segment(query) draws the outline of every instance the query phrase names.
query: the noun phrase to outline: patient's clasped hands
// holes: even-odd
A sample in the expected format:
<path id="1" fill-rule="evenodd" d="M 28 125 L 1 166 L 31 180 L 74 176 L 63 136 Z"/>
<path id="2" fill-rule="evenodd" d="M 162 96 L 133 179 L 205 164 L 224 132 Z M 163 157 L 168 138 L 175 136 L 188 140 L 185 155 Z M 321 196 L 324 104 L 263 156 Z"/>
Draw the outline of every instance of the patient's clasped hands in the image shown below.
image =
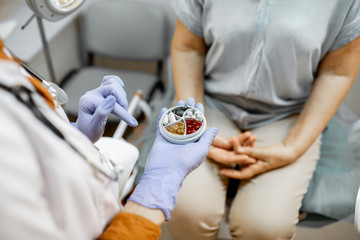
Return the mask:
<path id="1" fill-rule="evenodd" d="M 266 146 L 255 146 L 256 136 L 247 131 L 236 136 L 227 139 L 219 135 L 216 136 L 209 151 L 208 157 L 218 163 L 233 167 L 231 168 L 222 168 L 220 171 L 221 174 L 230 178 L 239 179 L 249 179 L 255 176 L 271 170 L 285 166 L 294 162 L 296 158 L 296 154 L 294 149 L 290 142 L 286 141 Z M 237 164 L 238 168 L 234 169 Z"/>

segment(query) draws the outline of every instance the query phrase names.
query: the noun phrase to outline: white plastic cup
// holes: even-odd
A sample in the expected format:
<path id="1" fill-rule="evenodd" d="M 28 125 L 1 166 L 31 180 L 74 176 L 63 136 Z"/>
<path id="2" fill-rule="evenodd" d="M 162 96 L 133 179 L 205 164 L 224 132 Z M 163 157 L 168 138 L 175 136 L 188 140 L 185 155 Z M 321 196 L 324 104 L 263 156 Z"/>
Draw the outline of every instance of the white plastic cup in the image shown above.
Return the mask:
<path id="1" fill-rule="evenodd" d="M 195 108 L 191 106 L 185 105 L 181 105 L 183 106 L 176 106 L 169 109 L 162 115 L 159 121 L 159 126 L 160 134 L 168 141 L 172 143 L 179 144 L 185 144 L 197 141 L 202 135 L 205 132 L 206 128 L 206 120 L 202 112 Z M 163 121 L 164 117 L 168 115 L 170 112 L 184 107 L 187 107 L 187 109 L 181 117 L 177 115 L 176 124 L 177 123 L 181 121 L 185 124 L 185 133 L 181 135 L 174 134 L 170 132 L 166 129 L 166 127 L 176 123 L 170 123 L 165 125 L 164 126 Z M 190 108 L 193 112 L 196 111 L 201 115 L 202 119 L 202 124 L 200 128 L 196 131 L 194 133 L 188 134 L 186 132 L 187 132 L 186 119 L 187 119 L 191 118 L 186 114 Z"/>

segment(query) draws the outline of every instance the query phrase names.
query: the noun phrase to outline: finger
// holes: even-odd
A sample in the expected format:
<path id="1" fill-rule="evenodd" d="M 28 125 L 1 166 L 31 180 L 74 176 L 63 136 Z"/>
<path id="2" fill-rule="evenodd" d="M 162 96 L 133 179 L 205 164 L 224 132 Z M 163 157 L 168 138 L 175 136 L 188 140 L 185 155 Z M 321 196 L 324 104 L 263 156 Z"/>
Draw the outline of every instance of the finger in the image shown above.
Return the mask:
<path id="1" fill-rule="evenodd" d="M 214 139 L 212 143 L 213 146 L 221 148 L 230 150 L 233 147 L 230 141 L 222 136 L 221 135 L 217 135 Z"/>
<path id="2" fill-rule="evenodd" d="M 194 107 L 195 105 L 195 99 L 191 97 L 189 97 L 186 102 L 186 105 Z"/>
<path id="3" fill-rule="evenodd" d="M 225 168 L 220 170 L 220 174 L 229 178 L 238 179 L 244 179 L 241 177 L 243 177 L 238 170 Z"/>
<path id="4" fill-rule="evenodd" d="M 159 122 L 162 116 L 167 110 L 167 108 L 162 108 L 159 115 L 158 120 Z"/>
<path id="5" fill-rule="evenodd" d="M 245 131 L 247 132 L 244 132 L 236 136 L 235 136 L 239 141 L 240 145 L 244 146 L 244 143 L 251 137 L 251 133 L 249 131 Z"/>
<path id="6" fill-rule="evenodd" d="M 232 145 L 233 147 L 234 152 L 235 150 L 241 147 L 241 145 L 239 139 L 235 136 L 231 138 L 230 137 L 229 141 Z"/>
<path id="7" fill-rule="evenodd" d="M 197 103 L 195 107 L 197 109 L 203 113 L 204 115 L 204 107 L 202 103 Z"/>
<path id="8" fill-rule="evenodd" d="M 104 97 L 94 94 L 92 93 L 96 90 L 92 90 L 87 92 L 82 96 L 80 97 L 79 104 L 79 112 L 81 111 L 87 114 L 92 115 L 93 115 L 97 107 L 104 101 Z"/>
<path id="9" fill-rule="evenodd" d="M 242 164 L 247 165 L 256 163 L 256 159 L 255 159 L 244 154 L 236 154 L 235 152 L 226 150 L 224 149 L 211 146 L 208 157 L 210 158 L 217 162 L 225 165 Z"/>
<path id="10" fill-rule="evenodd" d="M 199 141 L 201 143 L 206 143 L 210 146 L 213 140 L 217 134 L 218 133 L 218 129 L 216 128 L 211 128 L 207 130 L 206 130 L 202 136 L 201 137 Z"/>
<path id="11" fill-rule="evenodd" d="M 166 109 L 165 107 L 161 109 L 158 119 L 158 123 L 156 129 L 156 136 L 159 136 L 160 135 L 159 122 L 164 113 L 167 111 L 167 107 Z"/>
<path id="12" fill-rule="evenodd" d="M 121 106 L 119 104 L 115 103 L 114 106 L 114 108 L 112 112 L 114 114 L 120 118 L 129 125 L 133 127 L 137 126 L 138 124 L 137 120 L 126 110 Z"/>
<path id="13" fill-rule="evenodd" d="M 164 113 L 167 111 L 167 108 L 162 108 L 159 115 L 158 119 L 157 123 L 158 122 L 156 130 L 156 135 L 159 135 L 160 133 L 159 126 L 159 122 Z"/>
<path id="14" fill-rule="evenodd" d="M 249 179 L 264 172 L 261 167 L 261 165 L 260 163 L 256 163 L 242 168 L 240 170 L 228 169 L 222 169 L 220 170 L 220 174 L 226 176 L 230 178 L 241 179 Z"/>
<path id="15" fill-rule="evenodd" d="M 179 100 L 176 104 L 176 106 L 181 106 L 185 105 L 184 101 L 183 100 Z"/>
<path id="16" fill-rule="evenodd" d="M 160 135 L 160 130 L 158 126 L 157 125 L 156 132 L 156 137 Z"/>
<path id="17" fill-rule="evenodd" d="M 256 147 L 240 147 L 235 151 L 239 154 L 245 154 L 251 157 L 259 159 L 263 159 L 267 157 L 266 150 L 264 147 L 258 147 L 254 146 Z"/>
<path id="18" fill-rule="evenodd" d="M 100 87 L 99 90 L 103 97 L 105 98 L 110 95 L 112 95 L 116 98 L 116 102 L 125 109 L 128 110 L 128 106 L 127 95 L 124 89 L 118 84 L 108 84 L 110 85 L 105 85 Z"/>
<path id="19" fill-rule="evenodd" d="M 243 146 L 248 147 L 253 147 L 256 141 L 256 136 L 253 135 L 247 139 L 243 144 Z"/>
<path id="20" fill-rule="evenodd" d="M 124 83 L 118 76 L 114 75 L 106 75 L 108 76 L 104 76 L 102 81 L 101 85 L 107 85 L 113 83 L 114 81 L 120 84 L 123 89 L 124 87 Z"/>
<path id="21" fill-rule="evenodd" d="M 107 119 L 109 114 L 111 113 L 114 107 L 115 102 L 115 98 L 113 96 L 109 96 L 101 102 L 96 109 L 93 115 L 94 122 L 98 125 L 105 125 Z"/>

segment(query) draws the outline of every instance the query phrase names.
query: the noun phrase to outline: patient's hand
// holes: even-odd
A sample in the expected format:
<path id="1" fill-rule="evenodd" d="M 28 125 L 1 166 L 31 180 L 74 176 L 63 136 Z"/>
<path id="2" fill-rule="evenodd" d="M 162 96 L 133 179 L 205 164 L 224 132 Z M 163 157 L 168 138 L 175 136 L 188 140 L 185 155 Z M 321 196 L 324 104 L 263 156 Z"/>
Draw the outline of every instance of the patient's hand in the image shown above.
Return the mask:
<path id="1" fill-rule="evenodd" d="M 242 146 L 253 147 L 256 139 L 256 137 L 249 132 L 245 132 L 230 138 L 224 138 L 223 136 L 217 135 L 214 140 L 209 150 L 208 157 L 214 161 L 221 164 L 230 166 L 254 164 L 256 162 L 255 158 L 249 156 L 245 154 L 239 154 L 233 150 Z"/>
<path id="2" fill-rule="evenodd" d="M 250 158 L 256 159 L 256 163 L 245 166 L 241 166 L 239 170 L 231 169 L 222 169 L 219 173 L 223 175 L 231 178 L 242 179 L 248 179 L 268 171 L 285 166 L 292 163 L 296 160 L 296 156 L 295 152 L 293 148 L 289 142 L 284 141 L 279 143 L 274 144 L 267 146 L 241 147 L 235 148 L 235 152 L 240 154 L 244 154 Z"/>

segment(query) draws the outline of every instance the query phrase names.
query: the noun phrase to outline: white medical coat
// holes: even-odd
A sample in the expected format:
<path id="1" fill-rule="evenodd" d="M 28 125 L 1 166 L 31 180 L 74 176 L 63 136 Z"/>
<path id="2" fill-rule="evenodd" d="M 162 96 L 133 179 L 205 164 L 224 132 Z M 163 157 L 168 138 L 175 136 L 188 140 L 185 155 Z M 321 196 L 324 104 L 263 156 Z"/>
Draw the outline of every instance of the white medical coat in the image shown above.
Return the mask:
<path id="1" fill-rule="evenodd" d="M 0 239 L 45 239 L 49 240 L 66 239 L 94 239 L 100 235 L 110 220 L 119 210 L 118 195 L 115 183 L 99 174 L 75 151 L 63 140 L 56 135 L 35 117 L 28 107 L 18 101 L 11 93 L 4 91 L 0 88 L 0 114 L 1 118 L 0 131 L 0 144 L 1 148 L 0 161 Z M 79 131 L 70 124 L 61 109 L 56 112 L 43 101 L 41 110 L 44 114 L 62 133 L 75 148 L 94 162 L 99 162 L 99 155 L 91 142 Z M 25 77 L 18 71 L 20 67 L 16 63 L 0 59 L 0 82 L 5 85 L 12 86 L 18 83 L 34 89 Z"/>

